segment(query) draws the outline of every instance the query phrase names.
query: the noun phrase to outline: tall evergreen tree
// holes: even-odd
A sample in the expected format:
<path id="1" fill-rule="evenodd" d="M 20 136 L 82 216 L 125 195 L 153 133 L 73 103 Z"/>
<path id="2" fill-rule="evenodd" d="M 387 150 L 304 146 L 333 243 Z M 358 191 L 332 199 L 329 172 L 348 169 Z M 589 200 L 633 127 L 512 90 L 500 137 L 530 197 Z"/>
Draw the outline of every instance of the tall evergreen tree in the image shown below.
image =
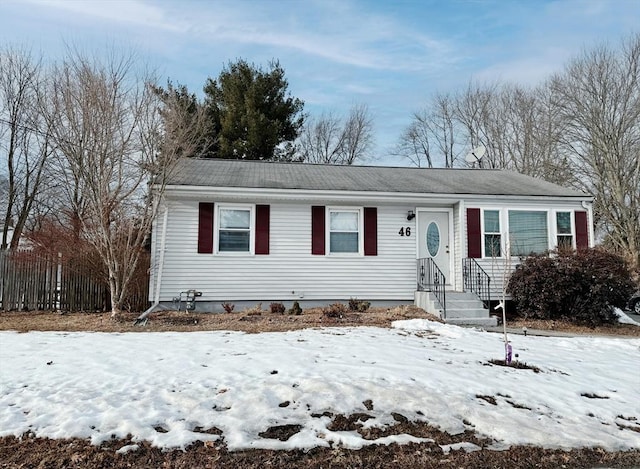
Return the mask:
<path id="1" fill-rule="evenodd" d="M 240 58 L 238 61 L 229 63 L 215 80 L 209 78 L 204 88 L 206 110 L 218 133 L 217 138 L 208 140 L 215 142 L 210 152 L 205 156 L 233 159 L 292 159 L 291 143 L 297 138 L 303 123 L 304 117 L 302 113 L 304 102 L 291 96 L 287 91 L 288 85 L 283 69 L 277 61 L 270 62 L 268 70 L 264 70 Z"/>

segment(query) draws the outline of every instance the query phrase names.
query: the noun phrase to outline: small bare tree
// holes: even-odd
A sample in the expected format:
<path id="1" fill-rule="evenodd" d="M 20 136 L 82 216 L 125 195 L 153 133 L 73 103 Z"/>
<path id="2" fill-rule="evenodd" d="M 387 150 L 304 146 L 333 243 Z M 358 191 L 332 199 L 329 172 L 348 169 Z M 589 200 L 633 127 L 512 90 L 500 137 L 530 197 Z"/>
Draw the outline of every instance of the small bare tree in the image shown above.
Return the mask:
<path id="1" fill-rule="evenodd" d="M 365 160 L 373 142 L 373 125 L 370 113 L 366 105 L 356 105 L 351 108 L 348 116 L 344 120 L 332 114 L 325 114 L 317 119 L 308 119 L 304 126 L 298 141 L 299 160 L 309 163 L 349 165 Z"/>
<path id="2" fill-rule="evenodd" d="M 45 85 L 41 60 L 32 56 L 26 49 L 11 48 L 0 49 L 0 159 L 5 160 L 6 198 L 3 194 L 3 228 L 0 241 L 0 249 L 16 248 L 29 217 L 42 189 L 44 171 L 52 150 L 48 127 L 42 116 L 42 108 Z M 8 229 L 11 224 L 14 228 L 12 240 L 8 243 Z"/>
<path id="3" fill-rule="evenodd" d="M 186 119 L 180 106 L 161 106 L 161 101 L 153 85 L 153 77 L 148 73 L 136 73 L 134 56 L 118 56 L 115 52 L 104 62 L 71 50 L 67 59 L 55 69 L 53 76 L 54 92 L 50 95 L 52 132 L 67 177 L 72 179 L 76 195 L 71 200 L 75 213 L 82 214 L 79 220 L 82 236 L 93 245 L 105 265 L 108 276 L 113 317 L 122 310 L 128 287 L 140 259 L 161 199 L 167 178 L 179 157 L 188 156 L 195 146 L 191 144 L 192 129 L 183 125 Z"/>

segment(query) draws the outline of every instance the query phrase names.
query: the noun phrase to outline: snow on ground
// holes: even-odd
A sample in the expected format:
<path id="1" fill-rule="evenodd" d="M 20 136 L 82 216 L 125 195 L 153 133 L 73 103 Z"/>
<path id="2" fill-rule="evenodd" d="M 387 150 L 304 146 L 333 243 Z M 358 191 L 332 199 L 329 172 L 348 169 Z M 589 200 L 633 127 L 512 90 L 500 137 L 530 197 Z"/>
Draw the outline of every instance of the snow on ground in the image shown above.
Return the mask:
<path id="1" fill-rule="evenodd" d="M 614 312 L 618 318 L 618 322 L 622 324 L 629 324 L 633 325 L 640 326 L 640 323 L 639 323 L 633 319 L 619 308 L 614 308 Z"/>
<path id="2" fill-rule="evenodd" d="M 365 421 L 365 427 L 393 425 L 392 411 L 414 420 L 425 421 L 455 435 L 469 428 L 495 440 L 496 449 L 524 443 L 552 448 L 601 447 L 611 451 L 640 447 L 640 339 L 581 337 L 577 338 L 509 337 L 520 360 L 540 368 L 540 373 L 488 364 L 489 359 L 503 359 L 502 335 L 421 320 L 397 321 L 392 329 L 367 327 L 311 329 L 281 333 L 248 334 L 236 332 L 148 333 L 62 333 L 58 332 L 0 333 L 0 436 L 19 435 L 30 430 L 39 436 L 55 438 L 74 437 L 89 438 L 96 444 L 113 437 L 132 435 L 134 443 L 145 439 L 160 447 L 184 447 L 196 440 L 214 440 L 220 437 L 202 431 L 214 427 L 222 430 L 229 449 L 258 448 L 289 449 L 339 444 L 355 449 L 367 444 L 419 441 L 407 434 L 367 442 L 356 432 L 328 431 L 329 417 L 317 415 L 327 411 L 337 415 L 364 412 L 376 418 Z M 300 425 L 302 429 L 287 441 L 259 437 L 259 433 L 277 425 Z M 371 398 L 374 410 L 367 410 L 363 402 Z M 496 406 L 478 396 L 494 396 Z"/>

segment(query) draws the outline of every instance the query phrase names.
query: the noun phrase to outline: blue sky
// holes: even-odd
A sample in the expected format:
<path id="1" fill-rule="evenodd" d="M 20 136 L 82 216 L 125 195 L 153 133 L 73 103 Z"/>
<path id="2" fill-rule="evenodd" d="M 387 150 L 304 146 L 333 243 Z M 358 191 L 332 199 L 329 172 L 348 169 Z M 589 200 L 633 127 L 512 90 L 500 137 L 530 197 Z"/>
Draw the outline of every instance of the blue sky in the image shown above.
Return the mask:
<path id="1" fill-rule="evenodd" d="M 535 86 L 583 50 L 604 42 L 617 45 L 623 37 L 640 30 L 640 0 L 464 0 L 436 1 L 400 0 L 396 1 L 352 0 L 237 0 L 233 1 L 73 0 L 0 0 L 0 43 L 26 45 L 52 59 L 62 56 L 66 42 L 100 53 L 110 46 L 136 50 L 141 60 L 156 69 L 163 82 L 168 77 L 199 94 L 207 77 L 216 77 L 227 62 L 241 57 L 262 66 L 277 58 L 285 70 L 292 95 L 305 101 L 305 110 L 315 116 L 324 111 L 345 114 L 353 104 L 367 103 L 375 120 L 375 156 L 378 164 L 404 165 L 408 163 L 388 155 L 414 111 L 425 106 L 431 94 L 459 90 L 472 80 L 512 82 Z"/>

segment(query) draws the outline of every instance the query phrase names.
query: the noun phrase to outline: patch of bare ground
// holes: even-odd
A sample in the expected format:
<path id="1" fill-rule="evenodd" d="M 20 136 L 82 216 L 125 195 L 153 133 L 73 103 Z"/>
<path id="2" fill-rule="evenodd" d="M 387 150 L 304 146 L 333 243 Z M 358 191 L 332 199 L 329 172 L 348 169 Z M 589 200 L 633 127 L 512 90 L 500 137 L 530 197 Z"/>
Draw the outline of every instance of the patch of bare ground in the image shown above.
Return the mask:
<path id="1" fill-rule="evenodd" d="M 232 330 L 253 333 L 285 331 L 316 327 L 337 327 L 360 326 L 390 327 L 392 321 L 421 318 L 439 321 L 439 319 L 412 305 L 404 305 L 392 308 L 371 308 L 365 312 L 349 312 L 339 315 L 327 315 L 322 308 L 305 309 L 301 315 L 278 314 L 252 308 L 244 311 L 228 313 L 200 313 L 169 311 L 151 313 L 145 326 L 135 326 L 134 322 L 139 313 L 122 313 L 115 319 L 108 313 L 60 313 L 44 311 L 16 312 L 0 312 L 0 330 L 15 330 L 21 332 L 36 331 L 144 332 Z"/>
<path id="2" fill-rule="evenodd" d="M 595 335 L 612 335 L 640 337 L 640 327 L 629 324 L 604 325 L 595 327 L 581 326 L 575 325 L 565 321 L 532 319 L 525 319 L 520 318 L 516 319 L 507 320 L 507 327 L 520 329 L 524 327 L 531 330 L 560 331 L 574 334 Z"/>
<path id="3" fill-rule="evenodd" d="M 115 452 L 124 446 L 135 444 L 130 440 L 112 440 L 99 446 L 93 446 L 88 441 L 79 439 L 52 440 L 25 435 L 21 438 L 9 437 L 0 438 L 0 468 L 6 469 L 31 468 L 83 468 L 87 469 L 126 468 L 221 468 L 229 467 L 242 468 L 287 468 L 300 467 L 316 469 L 325 468 L 450 468 L 591 468 L 596 467 L 619 468 L 637 468 L 640 464 L 640 450 L 620 452 L 608 452 L 594 448 L 565 451 L 526 446 L 513 447 L 505 451 L 495 451 L 484 448 L 478 451 L 468 453 L 463 450 L 453 450 L 446 455 L 436 443 L 414 443 L 403 445 L 371 445 L 358 450 L 349 450 L 341 447 L 286 451 L 256 450 L 229 452 L 223 443 L 196 442 L 184 450 L 164 451 L 145 442 L 135 443 L 136 448 L 124 454 Z M 441 442 L 453 442 L 452 437 L 430 428 L 417 433 Z M 468 441 L 470 435 L 463 435 L 460 441 Z M 416 431 L 416 428 L 401 428 L 402 431 Z"/>

